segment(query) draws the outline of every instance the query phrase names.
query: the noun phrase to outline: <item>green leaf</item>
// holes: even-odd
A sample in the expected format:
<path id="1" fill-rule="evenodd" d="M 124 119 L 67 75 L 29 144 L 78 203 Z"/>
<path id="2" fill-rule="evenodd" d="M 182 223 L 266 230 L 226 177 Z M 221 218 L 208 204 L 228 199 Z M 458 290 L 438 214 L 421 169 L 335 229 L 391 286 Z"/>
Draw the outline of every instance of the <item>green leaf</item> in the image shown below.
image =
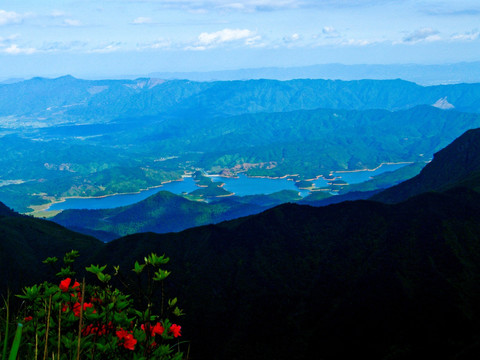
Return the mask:
<path id="1" fill-rule="evenodd" d="M 111 276 L 109 274 L 105 274 L 101 272 L 100 272 L 96 274 L 98 275 L 97 276 L 99 280 L 105 283 L 107 283 L 111 280 Z"/>
<path id="2" fill-rule="evenodd" d="M 177 316 L 181 316 L 185 315 L 183 311 L 184 310 L 182 310 L 177 307 L 176 307 L 173 312 L 173 314 Z"/>
<path id="3" fill-rule="evenodd" d="M 57 262 L 58 260 L 58 258 L 56 257 L 48 257 L 48 258 L 42 261 L 45 264 L 53 264 Z"/>
<path id="4" fill-rule="evenodd" d="M 22 335 L 22 329 L 23 325 L 20 323 L 18 323 L 17 328 L 17 330 L 14 339 L 11 349 L 9 357 L 9 360 L 13 360 L 17 359 L 17 355 L 21 339 Z"/>
<path id="5" fill-rule="evenodd" d="M 153 266 L 156 267 L 160 266 L 160 265 L 168 263 L 170 259 L 164 255 L 159 256 L 154 253 L 152 253 L 146 257 L 145 258 L 145 264 L 148 264 Z"/>
<path id="6" fill-rule="evenodd" d="M 61 268 L 61 271 L 56 274 L 56 276 L 63 278 L 69 277 L 73 277 L 75 275 L 75 271 L 71 270 L 70 266 L 65 267 L 67 268 Z"/>
<path id="7" fill-rule="evenodd" d="M 156 273 L 155 271 L 155 276 L 153 278 L 154 281 L 161 281 L 168 277 L 169 276 L 171 272 L 165 270 L 159 269 Z"/>
<path id="8" fill-rule="evenodd" d="M 75 250 L 73 250 L 65 254 L 63 260 L 66 265 L 69 264 L 73 263 L 78 256 L 79 256 L 79 252 Z"/>
<path id="9" fill-rule="evenodd" d="M 96 265 L 96 266 L 92 264 L 90 267 L 86 267 L 85 269 L 90 272 L 96 275 L 98 275 L 98 273 L 102 272 L 106 269 L 107 265 L 100 267 L 100 265 Z"/>
<path id="10" fill-rule="evenodd" d="M 138 262 L 139 261 L 136 261 L 134 267 L 135 268 L 131 270 L 134 271 L 137 275 L 141 273 L 142 272 L 144 267 L 145 267 L 145 264 L 140 265 Z"/>

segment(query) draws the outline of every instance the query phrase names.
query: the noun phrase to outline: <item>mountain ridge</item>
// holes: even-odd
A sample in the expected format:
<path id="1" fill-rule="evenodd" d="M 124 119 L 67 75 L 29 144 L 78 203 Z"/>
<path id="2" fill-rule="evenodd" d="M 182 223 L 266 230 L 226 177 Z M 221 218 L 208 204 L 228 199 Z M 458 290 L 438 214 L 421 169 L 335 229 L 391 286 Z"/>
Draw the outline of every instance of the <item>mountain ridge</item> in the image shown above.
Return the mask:
<path id="1" fill-rule="evenodd" d="M 409 197 L 428 191 L 442 191 L 459 185 L 468 186 L 470 176 L 477 180 L 480 169 L 480 129 L 473 129 L 467 131 L 461 136 L 443 149 L 434 154 L 433 160 L 422 169 L 419 175 L 413 178 L 373 196 L 372 200 L 387 202 L 397 202 L 405 200 Z M 474 183 L 469 187 L 478 190 L 478 184 Z"/>

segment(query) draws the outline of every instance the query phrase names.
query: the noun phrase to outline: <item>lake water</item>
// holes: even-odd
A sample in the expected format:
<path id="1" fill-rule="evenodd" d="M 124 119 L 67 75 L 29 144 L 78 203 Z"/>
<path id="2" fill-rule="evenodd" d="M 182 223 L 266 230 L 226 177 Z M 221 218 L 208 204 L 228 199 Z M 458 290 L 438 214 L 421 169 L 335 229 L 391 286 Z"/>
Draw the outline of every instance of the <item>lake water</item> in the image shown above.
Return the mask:
<path id="1" fill-rule="evenodd" d="M 133 194 L 122 194 L 109 196 L 98 198 L 71 198 L 67 199 L 63 202 L 51 205 L 48 210 L 84 209 L 106 209 L 130 205 L 139 202 L 160 191 L 168 191 L 177 194 L 188 193 L 198 189 L 192 177 L 186 177 L 181 181 L 175 181 L 164 184 L 160 187 L 149 189 Z"/>
<path id="2" fill-rule="evenodd" d="M 85 209 L 104 209 L 130 205 L 138 202 L 160 191 L 169 191 L 176 194 L 188 193 L 198 189 L 192 177 L 187 177 L 180 181 L 176 181 L 167 183 L 160 187 L 143 191 L 135 194 L 124 194 L 108 196 L 100 198 L 72 198 L 60 203 L 53 204 L 48 210 Z M 306 196 L 309 192 L 305 190 L 300 190 L 295 186 L 294 181 L 285 179 L 253 178 L 241 174 L 236 178 L 228 178 L 212 176 L 212 181 L 225 183 L 224 189 L 234 193 L 238 196 L 254 195 L 261 194 L 269 194 L 284 190 L 292 190 L 300 192 L 302 196 Z M 373 176 L 386 172 L 395 170 L 407 164 L 386 164 L 374 170 L 370 171 L 369 170 L 354 172 L 334 172 L 333 175 L 341 178 L 345 181 L 350 184 L 360 183 L 368 180 Z M 313 182 L 317 188 L 328 187 L 328 182 L 321 177 Z"/>
<path id="3" fill-rule="evenodd" d="M 247 177 L 243 174 L 239 174 L 238 178 L 227 178 L 215 176 L 211 179 L 215 182 L 225 182 L 224 189 L 234 193 L 238 196 L 265 194 L 270 194 L 284 190 L 293 190 L 299 192 L 301 192 L 302 196 L 306 196 L 309 192 L 307 191 L 299 190 L 295 185 L 294 181 L 285 179 L 254 178 Z"/>
<path id="4" fill-rule="evenodd" d="M 341 179 L 345 181 L 349 184 L 355 184 L 364 182 L 370 180 L 374 176 L 387 172 L 394 171 L 409 164 L 401 163 L 403 164 L 384 164 L 374 170 L 370 170 L 354 172 L 333 172 L 333 175 L 337 177 L 341 177 Z"/>

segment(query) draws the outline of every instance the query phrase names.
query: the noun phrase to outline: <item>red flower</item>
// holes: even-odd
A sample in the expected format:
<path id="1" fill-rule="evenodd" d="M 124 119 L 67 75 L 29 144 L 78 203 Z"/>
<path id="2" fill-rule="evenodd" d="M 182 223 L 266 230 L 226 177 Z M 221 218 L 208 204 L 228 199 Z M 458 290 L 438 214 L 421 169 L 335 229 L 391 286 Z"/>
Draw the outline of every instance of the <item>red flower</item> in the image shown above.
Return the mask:
<path id="1" fill-rule="evenodd" d="M 123 345 L 125 349 L 134 350 L 137 341 L 133 336 L 133 334 L 122 329 L 116 331 L 116 334 L 120 341 L 118 345 L 121 346 Z"/>
<path id="2" fill-rule="evenodd" d="M 73 306 L 73 311 L 75 316 L 78 317 L 80 316 L 80 310 L 81 306 L 79 302 L 76 302 Z M 89 303 L 84 303 L 83 306 L 83 312 L 85 312 L 87 308 L 93 308 L 93 304 Z M 97 311 L 93 310 L 93 314 L 94 313 Z"/>
<path id="3" fill-rule="evenodd" d="M 143 325 L 142 323 L 141 328 L 144 331 L 150 331 L 152 337 L 155 337 L 155 335 L 162 335 L 162 334 L 164 331 L 164 329 L 160 322 L 156 322 L 158 323 L 154 326 L 152 328 L 150 324 Z"/>
<path id="4" fill-rule="evenodd" d="M 178 337 L 181 336 L 180 330 L 181 332 L 181 326 L 174 324 L 172 324 L 169 330 L 169 332 L 173 334 L 174 337 Z"/>
<path id="5" fill-rule="evenodd" d="M 92 334 L 96 334 L 98 336 L 102 336 L 108 334 L 113 328 L 111 320 L 107 325 L 103 324 L 96 326 L 92 324 L 88 324 L 85 328 L 82 329 L 82 335 L 85 336 Z"/>
<path id="6" fill-rule="evenodd" d="M 66 278 L 60 282 L 59 288 L 60 288 L 62 292 L 64 292 L 68 291 L 69 286 L 71 282 L 71 278 Z"/>
<path id="7" fill-rule="evenodd" d="M 152 331 L 152 336 L 153 338 L 156 334 L 161 335 L 164 331 L 164 329 L 161 323 L 157 322 L 157 324 L 153 327 L 151 331 Z"/>
<path id="8" fill-rule="evenodd" d="M 32 320 L 34 318 L 32 316 L 28 316 L 24 318 L 24 321 L 27 322 Z"/>
<path id="9" fill-rule="evenodd" d="M 102 335 L 100 334 L 99 334 L 98 327 L 94 326 L 92 325 L 94 324 L 89 324 L 84 328 L 82 330 L 82 336 L 87 336 L 91 334 L 97 334 Z"/>
<path id="10" fill-rule="evenodd" d="M 67 278 L 63 280 L 60 283 L 59 287 L 62 292 L 67 292 L 69 289 L 71 281 L 72 281 L 71 278 Z M 74 289 L 80 286 L 80 285 L 76 280 L 71 288 Z"/>

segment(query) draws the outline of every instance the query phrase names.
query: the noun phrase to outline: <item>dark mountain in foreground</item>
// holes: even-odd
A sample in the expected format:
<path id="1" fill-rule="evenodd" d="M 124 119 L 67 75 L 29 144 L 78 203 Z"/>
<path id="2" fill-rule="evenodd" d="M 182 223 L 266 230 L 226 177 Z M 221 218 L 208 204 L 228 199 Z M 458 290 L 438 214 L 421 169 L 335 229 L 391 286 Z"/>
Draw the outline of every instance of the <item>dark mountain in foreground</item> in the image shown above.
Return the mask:
<path id="1" fill-rule="evenodd" d="M 192 356 L 199 359 L 308 359 L 312 353 L 318 359 L 341 359 L 367 356 L 371 359 L 460 358 L 469 351 L 480 354 L 476 342 L 480 340 L 480 237 L 480 194 L 467 189 L 456 189 L 448 192 L 423 194 L 403 203 L 390 205 L 367 201 L 348 202 L 320 208 L 290 204 L 280 206 L 260 214 L 216 225 L 201 227 L 174 234 L 157 235 L 149 233 L 130 236 L 108 243 L 94 263 L 120 263 L 121 268 L 129 269 L 132 262 L 153 250 L 171 256 L 172 284 L 188 315 L 184 319 L 185 337 L 192 339 Z"/>
<path id="2" fill-rule="evenodd" d="M 7 212 L 2 211 L 4 205 L 0 203 L 0 293 L 8 287 L 13 291 L 19 291 L 21 287 L 45 280 L 50 274 L 46 265 L 42 264 L 43 260 L 50 256 L 56 256 L 60 258 L 67 252 L 75 249 L 80 251 L 84 260 L 101 247 L 102 243 L 95 238 L 76 233 L 52 222 L 20 215 L 11 211 Z"/>
<path id="3" fill-rule="evenodd" d="M 412 196 L 428 191 L 440 191 L 460 185 L 469 187 L 476 190 L 480 190 L 480 129 L 474 129 L 466 132 L 449 145 L 434 155 L 433 160 L 415 177 L 398 185 L 388 189 L 373 197 L 373 200 L 392 203 L 402 201 Z"/>
<path id="4" fill-rule="evenodd" d="M 19 216 L 19 214 L 18 214 L 2 203 L 0 203 L 0 216 Z"/>

